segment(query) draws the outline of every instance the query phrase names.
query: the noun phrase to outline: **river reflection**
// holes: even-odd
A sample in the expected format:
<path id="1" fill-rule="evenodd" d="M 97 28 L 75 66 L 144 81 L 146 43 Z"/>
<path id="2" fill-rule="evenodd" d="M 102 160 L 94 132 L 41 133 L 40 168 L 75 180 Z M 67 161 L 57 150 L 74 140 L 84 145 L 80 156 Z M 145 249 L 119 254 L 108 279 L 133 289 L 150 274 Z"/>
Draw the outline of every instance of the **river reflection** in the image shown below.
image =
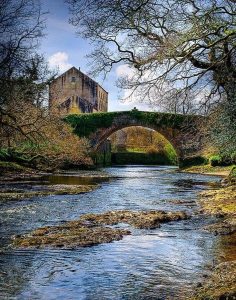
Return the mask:
<path id="1" fill-rule="evenodd" d="M 121 168 L 108 168 L 104 170 L 114 179 L 108 182 L 106 177 L 100 180 L 101 187 L 88 194 L 52 196 L 34 198 L 30 200 L 2 203 L 0 212 L 1 224 L 0 234 L 3 239 L 2 244 L 3 248 L 0 257 L 1 268 L 0 273 L 0 299 L 7 299 L 119 299 L 186 299 L 185 295 L 201 278 L 201 274 L 205 272 L 217 255 L 216 246 L 219 242 L 218 238 L 198 229 L 211 220 L 204 220 L 196 215 L 190 220 L 186 220 L 174 223 L 165 224 L 160 228 L 153 230 L 132 229 L 132 235 L 124 237 L 121 241 L 70 251 L 60 250 L 11 250 L 8 246 L 11 235 L 26 233 L 35 228 L 42 226 L 59 224 L 64 221 L 78 219 L 82 214 L 91 212 L 96 213 L 112 210 L 124 209 L 137 210 L 159 209 L 164 210 L 183 210 L 193 214 L 198 207 L 193 201 L 201 189 L 207 189 L 207 182 L 216 182 L 220 178 L 191 174 L 177 173 L 173 167 L 156 167 L 129 166 Z M 64 180 L 74 181 L 78 180 L 78 174 L 73 173 L 72 179 L 55 177 L 49 180 L 65 184 Z"/>

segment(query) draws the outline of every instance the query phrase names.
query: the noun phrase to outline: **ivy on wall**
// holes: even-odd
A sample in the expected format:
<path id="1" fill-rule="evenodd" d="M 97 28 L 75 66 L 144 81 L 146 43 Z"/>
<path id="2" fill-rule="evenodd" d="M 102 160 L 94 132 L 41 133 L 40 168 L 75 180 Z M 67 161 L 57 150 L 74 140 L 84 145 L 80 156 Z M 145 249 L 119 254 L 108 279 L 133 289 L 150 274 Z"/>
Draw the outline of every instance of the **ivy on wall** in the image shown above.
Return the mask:
<path id="1" fill-rule="evenodd" d="M 140 126 L 153 127 L 169 127 L 179 129 L 188 124 L 194 119 L 200 116 L 195 116 L 176 114 L 165 113 L 155 112 L 147 112 L 139 111 L 136 109 L 132 109 L 134 110 L 121 112 L 116 112 L 85 114 L 79 114 L 69 115 L 64 118 L 65 121 L 72 126 L 73 132 L 81 137 L 88 137 L 98 129 L 109 128 L 113 123 L 121 118 L 127 117 L 127 120 L 135 120 Z M 127 127 L 129 122 L 127 121 Z"/>

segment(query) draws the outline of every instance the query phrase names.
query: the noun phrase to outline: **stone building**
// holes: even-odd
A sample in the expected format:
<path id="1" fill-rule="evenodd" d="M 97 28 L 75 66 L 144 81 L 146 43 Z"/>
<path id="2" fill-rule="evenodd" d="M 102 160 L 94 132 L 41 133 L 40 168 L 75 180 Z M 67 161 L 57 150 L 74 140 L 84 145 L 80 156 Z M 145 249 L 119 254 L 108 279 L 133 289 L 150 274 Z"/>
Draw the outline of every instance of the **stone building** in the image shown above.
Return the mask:
<path id="1" fill-rule="evenodd" d="M 100 112 L 107 112 L 108 106 L 108 94 L 99 84 L 83 73 L 78 69 L 73 67 L 52 81 L 49 87 L 49 103 L 51 111 L 64 115 L 69 114 L 87 113 Z"/>

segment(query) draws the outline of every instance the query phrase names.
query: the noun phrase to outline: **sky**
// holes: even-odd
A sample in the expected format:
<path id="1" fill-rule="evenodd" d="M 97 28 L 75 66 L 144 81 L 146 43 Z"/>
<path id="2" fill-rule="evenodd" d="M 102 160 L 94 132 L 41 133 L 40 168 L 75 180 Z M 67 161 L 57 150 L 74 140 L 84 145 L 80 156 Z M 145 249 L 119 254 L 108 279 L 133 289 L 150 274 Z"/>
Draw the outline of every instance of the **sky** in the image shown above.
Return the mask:
<path id="1" fill-rule="evenodd" d="M 49 63 L 49 66 L 53 69 L 59 68 L 59 73 L 63 73 L 71 67 L 74 66 L 81 69 L 83 73 L 87 74 L 89 70 L 89 61 L 86 57 L 93 49 L 88 40 L 83 39 L 76 35 L 76 29 L 68 23 L 69 17 L 68 5 L 64 3 L 64 0 L 41 0 L 43 11 L 47 11 L 46 20 L 46 28 L 45 32 L 46 34 L 45 38 L 41 41 L 40 50 L 45 56 Z M 95 80 L 108 92 L 109 97 L 108 110 L 111 111 L 116 111 L 129 110 L 135 107 L 140 110 L 151 110 L 145 104 L 125 102 L 118 99 L 120 94 L 116 85 L 116 81 L 120 75 L 126 71 L 127 67 L 124 65 L 120 65 L 113 68 L 113 69 L 103 82 L 102 76 L 97 78 L 92 78 Z"/>

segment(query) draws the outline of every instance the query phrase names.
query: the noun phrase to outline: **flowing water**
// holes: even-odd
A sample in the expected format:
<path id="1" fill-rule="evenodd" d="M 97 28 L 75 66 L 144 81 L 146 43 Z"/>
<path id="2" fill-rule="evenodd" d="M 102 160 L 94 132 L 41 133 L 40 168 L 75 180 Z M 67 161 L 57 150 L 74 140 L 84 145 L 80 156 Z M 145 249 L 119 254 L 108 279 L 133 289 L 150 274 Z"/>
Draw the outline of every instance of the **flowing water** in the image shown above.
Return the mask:
<path id="1" fill-rule="evenodd" d="M 67 195 L 40 197 L 16 201 L 10 201 L 0 204 L 0 231 L 2 250 L 0 254 L 0 299 L 43 299 L 47 300 L 56 299 L 84 299 L 88 300 L 97 299 L 186 299 L 183 295 L 192 289 L 213 262 L 216 254 L 217 237 L 199 229 L 206 223 L 211 221 L 194 214 L 197 209 L 196 198 L 199 191 L 208 188 L 208 183 L 219 181 L 218 177 L 203 176 L 195 174 L 179 173 L 172 167 L 127 166 L 104 169 L 112 177 L 109 181 L 98 177 L 78 178 L 80 172 L 67 175 L 48 178 L 54 183 L 75 184 L 77 179 L 80 184 L 99 182 L 100 187 L 92 192 L 78 195 Z M 120 209 L 135 210 L 166 210 L 170 211 L 183 210 L 194 215 L 192 219 L 164 224 L 159 228 L 154 230 L 134 229 L 129 227 L 133 234 L 125 237 L 121 241 L 73 250 L 15 250 L 7 247 L 13 235 L 26 233 L 41 226 L 61 224 L 64 220 L 74 220 L 86 213 L 99 213 L 107 211 Z"/>

